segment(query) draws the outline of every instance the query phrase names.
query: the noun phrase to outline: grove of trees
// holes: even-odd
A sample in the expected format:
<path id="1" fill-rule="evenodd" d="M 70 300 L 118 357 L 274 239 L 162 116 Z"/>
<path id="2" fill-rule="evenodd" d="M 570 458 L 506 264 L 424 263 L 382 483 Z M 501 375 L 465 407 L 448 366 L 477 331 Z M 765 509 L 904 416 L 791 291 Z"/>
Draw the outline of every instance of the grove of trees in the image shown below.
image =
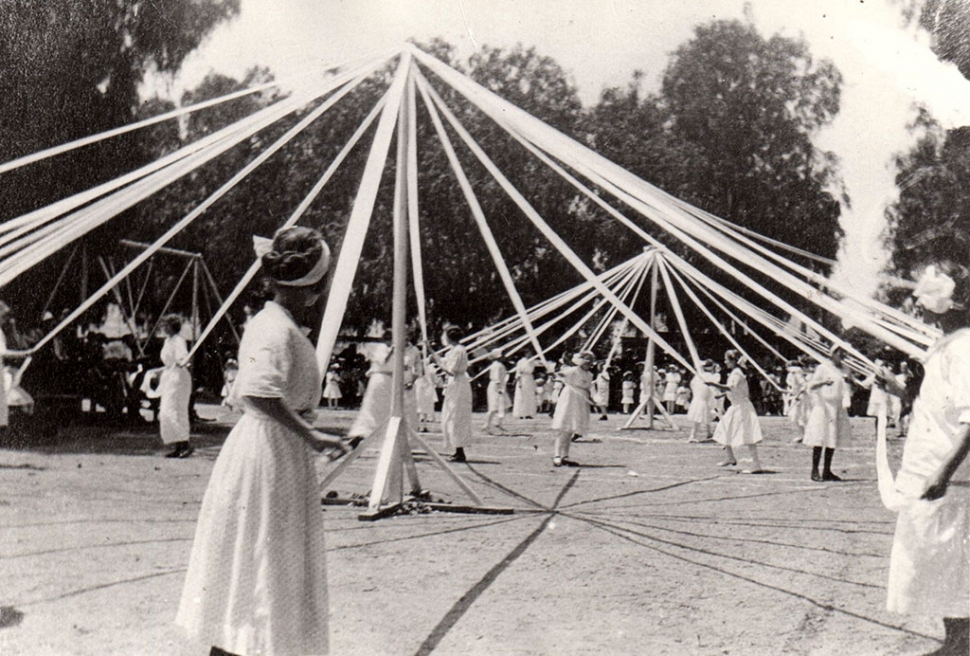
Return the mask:
<path id="1" fill-rule="evenodd" d="M 440 39 L 420 46 L 496 93 L 666 191 L 731 222 L 826 257 L 834 257 L 839 239 L 838 161 L 813 145 L 813 135 L 838 114 L 842 77 L 831 62 L 814 59 L 805 41 L 776 35 L 765 38 L 747 21 L 716 20 L 696 26 L 693 36 L 672 53 L 656 93 L 642 93 L 642 74 L 635 74 L 625 87 L 605 89 L 596 105 L 584 108 L 568 73 L 554 60 L 524 45 L 508 49 L 485 46 L 464 62 Z M 173 71 L 214 25 L 238 12 L 238 0 L 94 1 L 66 3 L 72 11 L 56 11 L 63 3 L 13 0 L 0 20 L 0 51 L 7 62 L 0 67 L 0 86 L 11 101 L 0 106 L 0 161 L 173 108 L 169 100 L 137 98 L 138 84 L 148 70 Z M 172 243 L 204 254 L 222 289 L 230 289 L 251 261 L 251 235 L 268 235 L 293 211 L 384 90 L 393 70 L 390 66 L 367 81 L 236 188 Z M 480 326 L 510 310 L 510 305 L 424 108 L 418 108 L 419 184 L 426 282 L 435 317 Z M 0 178 L 0 220 L 8 219 L 167 153 L 279 99 L 266 91 L 228 103 Z M 535 159 L 479 111 L 429 76 L 452 110 L 503 171 L 576 252 L 601 270 L 638 253 L 643 245 L 633 234 L 582 199 L 568 183 Z M 580 279 L 528 222 L 453 132 L 449 132 L 526 304 L 534 304 Z M 298 114 L 278 123 L 119 217 L 87 238 L 90 248 L 109 253 L 120 236 L 149 241 L 188 212 L 300 118 Z M 901 177 L 910 181 L 895 212 L 896 238 L 911 244 L 911 227 L 936 221 L 945 207 L 951 214 L 964 203 L 957 190 L 941 195 L 938 180 L 950 180 L 967 165 L 966 136 L 930 134 L 919 151 L 901 159 Z M 361 326 L 390 312 L 390 232 L 393 174 L 387 171 L 360 267 L 349 320 Z M 369 139 L 367 135 L 301 222 L 320 228 L 337 248 L 353 203 Z M 257 68 L 241 81 L 214 74 L 180 100 L 184 106 L 273 78 L 273 71 Z M 25 318 L 38 309 L 38 297 L 18 280 L 3 292 Z M 26 275 L 33 281 L 56 275 L 55 261 Z M 177 273 L 174 269 L 156 285 L 157 296 Z"/>

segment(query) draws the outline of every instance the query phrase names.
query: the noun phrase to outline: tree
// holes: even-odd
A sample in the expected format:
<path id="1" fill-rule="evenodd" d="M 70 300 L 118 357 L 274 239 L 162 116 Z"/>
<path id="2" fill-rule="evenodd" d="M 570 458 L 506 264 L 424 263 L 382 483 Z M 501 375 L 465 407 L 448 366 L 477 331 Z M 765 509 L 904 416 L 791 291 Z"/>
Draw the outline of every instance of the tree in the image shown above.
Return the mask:
<path id="1" fill-rule="evenodd" d="M 946 131 L 930 121 L 924 135 L 910 153 L 899 158 L 897 180 L 900 191 L 899 201 L 889 210 L 890 226 L 890 241 L 893 247 L 893 267 L 900 275 L 910 276 L 927 264 L 942 258 L 951 258 L 964 263 L 970 258 L 970 194 L 962 183 L 970 173 L 970 127 Z"/>
<path id="2" fill-rule="evenodd" d="M 148 69 L 172 73 L 215 25 L 238 12 L 239 0 L 3 0 L 0 12 L 0 92 L 5 100 L 0 105 L 0 161 L 4 161 L 132 122 L 138 105 L 138 87 Z M 109 179 L 144 162 L 137 135 L 128 135 L 7 173 L 0 181 L 0 220 L 8 219 Z M 21 293 L 21 285 L 13 284 L 5 293 L 29 307 L 37 295 Z M 36 287 L 36 276 L 29 287 Z"/>
<path id="3" fill-rule="evenodd" d="M 662 101 L 669 112 L 673 133 L 698 148 L 704 159 L 698 165 L 708 191 L 696 193 L 705 199 L 702 208 L 760 233 L 828 257 L 834 257 L 840 233 L 838 205 L 828 189 L 835 183 L 834 157 L 815 149 L 811 137 L 834 117 L 839 107 L 841 75 L 830 61 L 814 62 L 805 42 L 775 35 L 765 40 L 752 25 L 736 21 L 716 21 L 696 28 L 694 38 L 675 52 L 662 80 Z"/>

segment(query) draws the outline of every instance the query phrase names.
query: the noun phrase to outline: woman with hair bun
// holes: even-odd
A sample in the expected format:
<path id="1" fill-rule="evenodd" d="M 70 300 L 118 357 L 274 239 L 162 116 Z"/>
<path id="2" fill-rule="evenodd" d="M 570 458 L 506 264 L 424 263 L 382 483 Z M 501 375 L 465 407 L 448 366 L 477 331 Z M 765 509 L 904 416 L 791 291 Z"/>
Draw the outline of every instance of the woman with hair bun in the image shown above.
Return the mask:
<path id="1" fill-rule="evenodd" d="M 928 266 L 914 293 L 927 323 L 937 323 L 944 336 L 931 347 L 924 361 L 924 376 L 915 400 L 895 489 L 904 502 L 897 519 L 890 564 L 887 606 L 891 612 L 944 618 L 945 642 L 934 654 L 966 656 L 970 651 L 970 469 L 964 464 L 970 448 L 970 279 L 965 267 L 949 262 Z M 885 375 L 881 381 L 894 393 L 904 397 L 907 391 Z"/>
<path id="2" fill-rule="evenodd" d="M 159 407 L 158 417 L 161 437 L 164 444 L 173 446 L 173 450 L 164 457 L 168 458 L 187 458 L 195 451 L 190 445 L 190 414 L 189 409 L 192 390 L 192 381 L 188 366 L 188 349 L 186 341 L 181 335 L 182 318 L 174 314 L 164 317 L 160 323 L 160 327 L 165 336 L 160 355 L 163 366 L 158 383 Z"/>
<path id="3" fill-rule="evenodd" d="M 455 449 L 450 459 L 455 462 L 467 462 L 467 457 L 464 448 L 470 444 L 472 436 L 472 394 L 470 380 L 466 372 L 469 364 L 466 348 L 458 342 L 463 334 L 457 326 L 448 326 L 442 331 L 441 343 L 449 349 L 442 360 L 434 351 L 429 350 L 436 364 L 449 377 L 443 392 L 441 425 L 445 444 L 448 449 Z"/>
<path id="4" fill-rule="evenodd" d="M 320 298 L 329 266 L 329 249 L 318 232 L 297 226 L 279 231 L 273 239 L 256 243 L 257 252 L 274 288 L 274 298 L 248 322 L 239 350 L 239 371 L 232 390 L 232 401 L 245 412 L 228 437 L 216 461 L 202 505 L 176 622 L 193 637 L 213 646 L 210 655 L 267 655 L 324 654 L 328 653 L 328 603 L 323 519 L 313 453 L 334 448 L 345 454 L 347 448 L 340 439 L 317 432 L 309 422 L 320 401 L 321 381 L 313 346 L 299 326 L 304 312 Z"/>

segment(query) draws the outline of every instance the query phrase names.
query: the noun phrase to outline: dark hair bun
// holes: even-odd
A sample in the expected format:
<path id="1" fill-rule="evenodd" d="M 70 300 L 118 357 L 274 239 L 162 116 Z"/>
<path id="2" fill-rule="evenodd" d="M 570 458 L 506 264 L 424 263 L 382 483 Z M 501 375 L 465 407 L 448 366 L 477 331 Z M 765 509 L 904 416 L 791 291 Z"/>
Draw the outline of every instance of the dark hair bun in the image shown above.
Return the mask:
<path id="1" fill-rule="evenodd" d="M 278 281 L 291 281 L 299 279 L 309 273 L 320 259 L 323 248 L 320 235 L 316 230 L 302 227 L 292 227 L 278 232 L 274 238 L 272 250 L 262 255 L 262 265 L 269 276 Z"/>

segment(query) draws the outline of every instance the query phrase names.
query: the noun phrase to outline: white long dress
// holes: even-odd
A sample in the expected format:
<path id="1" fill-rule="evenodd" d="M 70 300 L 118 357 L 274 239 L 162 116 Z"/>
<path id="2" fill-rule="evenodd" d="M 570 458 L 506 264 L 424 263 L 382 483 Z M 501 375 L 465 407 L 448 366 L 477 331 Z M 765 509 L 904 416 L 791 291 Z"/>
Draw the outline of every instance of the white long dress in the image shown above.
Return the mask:
<path id="1" fill-rule="evenodd" d="M 414 384 L 415 392 L 416 396 L 417 412 L 423 415 L 433 415 L 438 398 L 435 381 L 435 375 L 434 370 L 430 363 L 424 362 L 423 369 L 423 373 L 416 378 Z"/>
<path id="2" fill-rule="evenodd" d="M 806 385 L 807 392 L 811 398 L 811 406 L 806 423 L 803 444 L 807 446 L 835 449 L 849 437 L 850 431 L 849 417 L 843 403 L 847 385 L 841 372 L 831 363 L 826 361 L 820 363 Z M 812 388 L 813 385 L 826 382 L 832 383 Z"/>
<path id="3" fill-rule="evenodd" d="M 492 362 L 489 368 L 489 383 L 487 389 L 487 406 L 489 412 L 495 412 L 500 417 L 504 417 L 509 404 L 506 390 L 508 379 L 508 369 L 498 360 Z"/>
<path id="4" fill-rule="evenodd" d="M 609 402 L 610 382 L 610 378 L 608 373 L 604 371 L 596 375 L 593 384 L 593 399 L 594 403 L 604 409 L 608 408 Z"/>
<path id="5" fill-rule="evenodd" d="M 465 346 L 454 345 L 444 358 L 443 368 L 452 373 L 444 389 L 441 416 L 442 431 L 445 444 L 448 449 L 464 448 L 470 444 L 472 436 L 472 394 L 470 381 L 467 374 L 468 360 Z"/>
<path id="6" fill-rule="evenodd" d="M 534 376 L 535 364 L 531 358 L 522 358 L 517 362 L 515 367 L 516 381 L 513 399 L 513 416 L 518 418 L 535 417 L 538 404 L 536 384 Z"/>
<path id="7" fill-rule="evenodd" d="M 270 301 L 247 325 L 240 347 L 240 370 L 233 389 L 234 400 L 245 412 L 227 438 L 215 463 L 202 505 L 176 622 L 200 641 L 236 654 L 283 656 L 328 653 L 328 605 L 323 518 L 312 450 L 301 437 L 248 404 L 247 397 L 279 398 L 294 411 L 306 414 L 316 410 L 322 389 L 313 346 L 282 307 Z"/>
<path id="8" fill-rule="evenodd" d="M 380 344 L 375 350 L 370 368 L 367 372 L 367 382 L 359 410 L 348 432 L 348 437 L 366 437 L 372 434 L 390 414 L 392 399 L 392 385 L 393 363 L 390 358 L 391 352 L 390 347 Z"/>
<path id="9" fill-rule="evenodd" d="M 747 381 L 741 369 L 736 367 L 729 375 L 726 385 L 730 388 L 727 393 L 731 406 L 725 413 L 715 429 L 714 437 L 715 441 L 726 446 L 734 447 L 760 443 L 763 438 L 756 411 L 750 399 Z"/>
<path id="10" fill-rule="evenodd" d="M 591 387 L 593 378 L 592 373 L 584 370 L 580 366 L 565 367 L 558 375 L 564 384 L 556 405 L 552 423 L 552 429 L 560 431 L 569 431 L 576 435 L 584 435 L 588 432 L 590 420 L 590 402 L 589 391 Z"/>
<path id="11" fill-rule="evenodd" d="M 932 348 L 925 363 L 925 376 L 914 404 L 900 469 L 896 479 L 896 489 L 910 501 L 899 512 L 891 555 L 887 602 L 888 610 L 895 612 L 940 617 L 967 617 L 970 610 L 970 465 L 966 460 L 953 476 L 945 495 L 936 501 L 919 500 L 927 486 L 927 479 L 935 473 L 955 446 L 954 437 L 962 424 L 970 424 L 970 329 L 964 329 L 944 338 Z"/>
<path id="12" fill-rule="evenodd" d="M 691 400 L 686 417 L 688 421 L 703 424 L 707 424 L 711 422 L 713 411 L 713 392 L 704 379 L 702 374 L 698 374 L 693 377 L 690 384 L 691 396 Z"/>
<path id="13" fill-rule="evenodd" d="M 160 432 L 163 443 L 170 444 L 189 440 L 190 428 L 189 406 L 192 388 L 191 375 L 187 368 L 177 365 L 188 356 L 187 342 L 179 335 L 173 335 L 166 338 L 160 356 L 164 366 L 159 379 L 159 418 Z"/>
<path id="14" fill-rule="evenodd" d="M 664 378 L 664 388 L 662 398 L 663 402 L 676 401 L 677 389 L 681 381 L 681 374 L 678 372 L 672 371 L 667 373 Z"/>

